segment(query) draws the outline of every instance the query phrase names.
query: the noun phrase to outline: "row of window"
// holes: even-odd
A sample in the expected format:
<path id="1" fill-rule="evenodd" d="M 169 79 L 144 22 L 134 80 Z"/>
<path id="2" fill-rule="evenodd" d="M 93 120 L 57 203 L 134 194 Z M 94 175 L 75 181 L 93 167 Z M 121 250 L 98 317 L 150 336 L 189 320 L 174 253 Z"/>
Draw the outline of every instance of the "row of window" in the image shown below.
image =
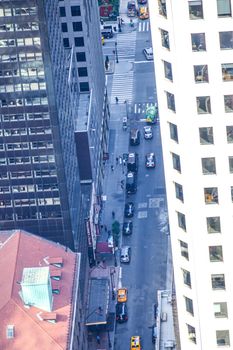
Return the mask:
<path id="1" fill-rule="evenodd" d="M 51 118 L 48 112 L 42 112 L 40 113 L 29 113 L 11 114 L 0 114 L 0 120 L 2 120 L 4 122 L 13 121 L 30 120 L 43 120 Z"/>
<path id="2" fill-rule="evenodd" d="M 52 132 L 50 127 L 44 126 L 38 126 L 38 127 L 20 128 L 2 129 L 0 129 L 0 136 L 10 136 L 25 135 L 29 134 L 30 135 L 35 134 L 39 135 L 40 134 L 51 134 Z"/>
<path id="3" fill-rule="evenodd" d="M 32 199 L 34 198 L 28 199 L 16 199 L 12 201 L 13 200 L 0 200 L 0 208 L 7 207 L 27 206 L 48 205 L 60 205 L 60 198 L 49 197 L 47 198 L 42 198 Z"/>
<path id="4" fill-rule="evenodd" d="M 84 47 L 84 38 L 82 37 L 74 37 L 74 43 L 75 47 Z M 72 46 L 69 41 L 69 38 L 63 38 L 63 44 L 65 48 L 68 48 Z"/>
<path id="5" fill-rule="evenodd" d="M 36 22 L 25 22 L 21 23 L 9 23 L 0 25 L 0 32 L 6 32 L 23 31 L 30 31 L 39 30 L 39 24 Z"/>
<path id="6" fill-rule="evenodd" d="M 62 217 L 60 207 L 57 205 L 53 205 L 53 208 L 49 207 L 51 208 L 46 207 L 42 208 L 40 206 L 40 210 L 45 209 L 43 212 L 37 210 L 39 209 L 32 206 L 31 205 L 30 209 L 25 212 L 22 211 L 24 207 L 18 207 L 14 210 L 19 212 L 15 213 L 4 213 L 2 209 L 0 216 L 0 221 L 13 221 L 35 219 L 43 219 L 58 218 Z M 45 210 L 48 209 L 50 210 Z"/>
<path id="7" fill-rule="evenodd" d="M 230 346 L 230 339 L 229 330 L 216 330 L 216 343 L 218 347 L 221 347 Z M 196 332 L 194 327 L 188 324 L 185 325 L 187 325 L 187 329 L 189 340 L 196 344 Z"/>
<path id="8" fill-rule="evenodd" d="M 19 77 L 21 76 L 22 78 L 27 77 L 38 77 L 40 81 L 43 76 L 44 78 L 44 69 L 42 65 L 39 67 L 35 67 L 35 65 L 32 67 L 21 67 L 18 69 L 13 68 L 3 69 L 0 70 L 0 78 L 3 77 L 9 77 L 13 76 L 15 77 Z"/>
<path id="9" fill-rule="evenodd" d="M 46 90 L 46 83 L 44 82 L 39 83 L 35 82 L 31 83 L 25 83 L 11 84 L 10 82 L 8 85 L 6 81 L 5 84 L 6 85 L 1 85 L 0 88 L 0 92 L 6 93 L 8 92 L 12 92 L 29 91 Z"/>
<path id="10" fill-rule="evenodd" d="M 8 165 L 15 164 L 22 164 L 41 163 L 53 163 L 55 162 L 55 158 L 54 155 L 38 155 L 40 156 L 36 156 L 30 157 L 28 156 L 18 157 L 0 158 L 0 165 L 5 165 L 10 164 Z"/>
<path id="11" fill-rule="evenodd" d="M 14 171 L 10 172 L 2 171 L 0 173 L 0 179 L 7 179 L 12 178 L 10 179 L 19 178 L 33 178 L 33 176 L 36 177 L 40 178 L 41 177 L 48 177 L 57 176 L 57 171 L 54 169 L 47 169 L 43 170 L 38 170 L 31 172 L 33 171 Z"/>
<path id="12" fill-rule="evenodd" d="M 77 6 L 71 6 L 70 8 L 71 16 L 81 16 L 81 13 L 80 6 L 76 5 Z M 66 9 L 69 7 L 65 8 L 67 7 L 62 7 L 62 5 L 59 9 L 60 13 L 60 17 L 66 17 Z"/>
<path id="13" fill-rule="evenodd" d="M 19 62 L 32 61 L 41 61 L 42 63 L 42 53 L 34 52 L 27 52 L 29 53 L 8 54 L 4 54 L 0 55 L 0 62 L 16 62 L 21 61 Z"/>
<path id="14" fill-rule="evenodd" d="M 40 47 L 41 43 L 40 38 L 38 37 L 30 37 L 28 38 L 7 39 L 5 40 L 1 39 L 0 42 L 0 47 L 10 47 L 19 46 L 17 47 L 24 46 L 35 46 Z"/>
<path id="15" fill-rule="evenodd" d="M 13 151 L 22 150 L 26 150 L 30 148 L 33 150 L 34 149 L 53 149 L 53 142 L 48 140 L 44 140 L 46 141 L 41 141 L 25 142 L 7 143 L 2 144 L 1 142 L 0 145 L 0 150 L 11 150 L 9 151 L 15 150 Z"/>
<path id="16" fill-rule="evenodd" d="M 227 303 L 225 302 L 214 302 L 213 305 L 213 313 L 215 318 L 227 318 L 228 316 L 228 312 Z M 186 307 L 186 311 L 190 313 L 192 315 L 194 315 L 194 310 L 193 303 L 192 299 L 188 298 L 189 297 L 184 296 L 185 305 Z"/>
<path id="17" fill-rule="evenodd" d="M 24 98 L 10 98 L 7 100 L 5 99 L 1 99 L 0 102 L 0 107 L 8 107 L 23 106 L 23 105 L 27 106 L 44 105 L 48 105 L 48 98 L 46 97 L 26 97 Z"/>
<path id="18" fill-rule="evenodd" d="M 0 5 L 0 17 L 18 16 L 32 15 L 36 15 L 37 13 L 37 7 L 15 7 L 11 8 L 8 3 L 9 8 L 2 5 Z"/>
<path id="19" fill-rule="evenodd" d="M 38 192 L 45 191 L 57 191 L 58 189 L 58 184 L 56 183 L 42 183 L 44 184 L 32 185 L 20 185 L 4 186 L 0 186 L 0 193 L 10 193 L 12 190 L 12 193 Z"/>

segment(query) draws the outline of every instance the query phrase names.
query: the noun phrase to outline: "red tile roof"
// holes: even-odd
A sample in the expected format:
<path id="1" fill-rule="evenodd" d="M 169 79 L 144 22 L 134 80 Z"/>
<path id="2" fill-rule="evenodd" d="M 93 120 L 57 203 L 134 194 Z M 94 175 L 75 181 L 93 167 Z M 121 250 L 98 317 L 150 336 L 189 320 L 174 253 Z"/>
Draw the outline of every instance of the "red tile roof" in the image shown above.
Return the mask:
<path id="1" fill-rule="evenodd" d="M 79 256 L 79 254 L 74 253 L 65 247 L 37 236 L 21 231 L 0 231 L 0 304 L 0 349 L 5 350 L 34 349 L 55 350 L 67 349 L 69 342 L 71 329 L 73 305 L 72 302 L 73 290 L 78 287 L 75 283 Z M 47 318 L 50 314 L 35 307 L 26 308 L 19 294 L 21 288 L 20 283 L 22 276 L 23 269 L 26 267 L 40 267 L 49 266 L 53 272 L 56 268 L 48 263 L 50 258 L 58 258 L 64 265 L 58 270 L 61 270 L 61 280 L 57 281 L 52 281 L 52 285 L 59 286 L 60 291 L 59 295 L 53 295 L 53 305 L 52 312 L 54 317 L 56 317 L 56 324 L 43 320 L 43 313 Z M 10 339 L 7 338 L 7 325 L 14 325 L 14 337 Z"/>

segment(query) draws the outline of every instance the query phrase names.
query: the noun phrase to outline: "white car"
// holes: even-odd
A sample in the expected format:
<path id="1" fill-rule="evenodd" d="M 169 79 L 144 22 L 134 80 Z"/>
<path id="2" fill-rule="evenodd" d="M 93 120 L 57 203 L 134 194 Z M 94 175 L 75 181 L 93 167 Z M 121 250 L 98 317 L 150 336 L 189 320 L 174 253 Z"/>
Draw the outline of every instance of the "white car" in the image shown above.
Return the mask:
<path id="1" fill-rule="evenodd" d="M 153 51 L 152 47 L 147 48 L 143 49 L 143 52 L 147 60 L 153 60 Z"/>
<path id="2" fill-rule="evenodd" d="M 144 138 L 147 139 L 152 139 L 153 137 L 152 127 L 150 126 L 144 126 Z"/>

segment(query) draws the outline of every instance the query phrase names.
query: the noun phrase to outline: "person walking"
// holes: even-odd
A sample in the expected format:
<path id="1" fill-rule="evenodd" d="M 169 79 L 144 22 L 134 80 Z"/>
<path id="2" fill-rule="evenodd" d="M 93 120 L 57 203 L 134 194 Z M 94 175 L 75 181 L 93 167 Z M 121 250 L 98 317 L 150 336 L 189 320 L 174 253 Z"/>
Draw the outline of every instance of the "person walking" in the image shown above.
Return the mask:
<path id="1" fill-rule="evenodd" d="M 111 170 L 113 173 L 114 169 L 114 166 L 112 164 L 111 166 Z"/>
<path id="2" fill-rule="evenodd" d="M 119 97 L 115 97 L 116 104 L 118 104 L 119 99 L 117 98 Z"/>
<path id="3" fill-rule="evenodd" d="M 119 160 L 117 156 L 116 158 L 116 165 L 118 165 L 118 160 Z"/>
<path id="4" fill-rule="evenodd" d="M 115 217 L 115 213 L 116 212 L 112 211 L 112 219 L 116 218 Z"/>

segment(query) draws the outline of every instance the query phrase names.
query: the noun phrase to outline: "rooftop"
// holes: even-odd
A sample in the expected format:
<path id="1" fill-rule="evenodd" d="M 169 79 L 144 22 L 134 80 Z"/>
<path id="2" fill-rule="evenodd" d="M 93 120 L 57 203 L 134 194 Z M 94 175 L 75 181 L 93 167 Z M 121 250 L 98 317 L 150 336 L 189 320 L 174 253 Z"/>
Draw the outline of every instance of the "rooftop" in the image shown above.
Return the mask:
<path id="1" fill-rule="evenodd" d="M 79 264 L 79 254 L 74 253 L 63 246 L 20 230 L 14 231 L 0 231 L 0 266 L 1 282 L 0 305 L 0 350 L 12 350 L 25 349 L 25 343 L 27 349 L 39 349 L 54 350 L 68 349 L 71 333 L 70 327 L 73 315 L 73 298 L 74 292 L 78 287 L 75 278 Z M 50 302 L 51 310 L 47 310 L 43 306 L 48 300 L 53 302 Z M 59 290 L 59 293 L 52 294 L 52 290 Z M 43 305 L 39 308 L 34 305 Z M 8 332 L 10 326 L 12 332 Z"/>
<path id="2" fill-rule="evenodd" d="M 86 325 L 92 325 L 107 324 L 107 318 L 109 298 L 109 279 L 107 278 L 92 278 L 89 280 L 90 286 L 90 288 L 88 309 L 87 310 Z"/>

